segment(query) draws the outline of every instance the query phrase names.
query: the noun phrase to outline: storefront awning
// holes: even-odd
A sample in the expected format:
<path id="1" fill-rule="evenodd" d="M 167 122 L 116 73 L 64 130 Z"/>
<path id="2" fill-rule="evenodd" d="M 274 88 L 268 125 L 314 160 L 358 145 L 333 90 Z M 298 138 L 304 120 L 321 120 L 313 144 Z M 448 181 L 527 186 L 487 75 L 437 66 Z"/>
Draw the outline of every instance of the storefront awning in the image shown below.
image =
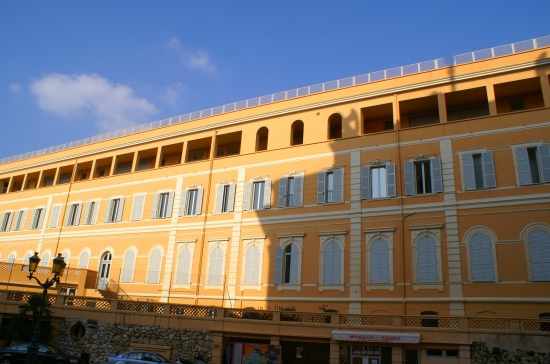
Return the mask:
<path id="1" fill-rule="evenodd" d="M 394 343 L 411 344 L 420 342 L 420 333 L 404 333 L 382 332 L 349 331 L 341 330 L 332 330 L 332 340 L 345 341 L 371 342 L 384 343 Z"/>

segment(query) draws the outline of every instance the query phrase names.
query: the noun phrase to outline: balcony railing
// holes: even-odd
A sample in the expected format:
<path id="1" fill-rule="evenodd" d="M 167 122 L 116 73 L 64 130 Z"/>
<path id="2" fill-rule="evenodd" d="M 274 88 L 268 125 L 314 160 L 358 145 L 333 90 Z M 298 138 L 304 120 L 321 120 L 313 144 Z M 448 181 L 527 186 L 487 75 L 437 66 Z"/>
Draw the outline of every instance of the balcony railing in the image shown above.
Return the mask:
<path id="1" fill-rule="evenodd" d="M 0 159 L 0 165 L 82 146 L 172 125 L 244 109 L 324 92 L 383 80 L 438 69 L 494 58 L 550 46 L 550 35 L 528 40 L 505 45 L 443 58 L 408 65 L 341 79 L 272 94 L 189 113 L 153 122 L 103 134 L 59 145 Z"/>
<path id="2" fill-rule="evenodd" d="M 499 318 L 420 316 L 361 315 L 330 313 L 303 313 L 305 312 L 257 310 L 249 308 L 241 309 L 197 306 L 152 302 L 146 302 L 59 295 L 48 295 L 48 302 L 55 307 L 61 307 L 69 309 L 80 309 L 110 311 L 118 311 L 167 316 L 184 316 L 188 318 L 211 319 L 249 322 L 258 321 L 291 325 L 295 323 L 325 327 L 375 329 L 386 330 L 390 329 L 443 330 L 449 332 L 455 331 L 516 332 L 545 334 L 550 336 L 550 320 L 536 319 L 521 319 Z M 2 290 L 0 294 L 0 302 L 5 301 L 26 302 L 33 293 Z"/>

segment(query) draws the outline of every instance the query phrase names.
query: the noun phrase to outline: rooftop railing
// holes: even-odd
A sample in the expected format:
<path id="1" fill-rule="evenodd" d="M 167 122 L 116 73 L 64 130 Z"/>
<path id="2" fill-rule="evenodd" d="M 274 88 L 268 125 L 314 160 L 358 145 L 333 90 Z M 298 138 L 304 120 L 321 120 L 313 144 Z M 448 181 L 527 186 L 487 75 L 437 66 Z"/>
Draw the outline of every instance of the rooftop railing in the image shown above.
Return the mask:
<path id="1" fill-rule="evenodd" d="M 413 64 L 364 74 L 276 93 L 189 113 L 161 120 L 99 135 L 38 150 L 0 159 L 0 165 L 82 146 L 133 134 L 199 119 L 244 109 L 329 91 L 407 75 L 469 63 L 513 54 L 550 46 L 550 35 L 537 38 L 485 49 Z"/>

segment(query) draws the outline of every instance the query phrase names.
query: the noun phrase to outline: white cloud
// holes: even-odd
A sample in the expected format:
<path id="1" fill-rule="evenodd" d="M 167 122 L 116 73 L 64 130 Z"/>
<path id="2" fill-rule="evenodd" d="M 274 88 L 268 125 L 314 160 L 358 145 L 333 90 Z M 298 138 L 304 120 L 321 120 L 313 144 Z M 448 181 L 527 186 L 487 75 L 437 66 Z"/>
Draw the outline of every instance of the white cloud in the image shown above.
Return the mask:
<path id="1" fill-rule="evenodd" d="M 18 83 L 13 83 L 9 85 L 9 89 L 14 93 L 17 93 L 21 91 L 21 85 Z"/>
<path id="2" fill-rule="evenodd" d="M 133 89 L 123 84 L 115 84 L 97 74 L 89 74 L 71 75 L 52 73 L 34 81 L 31 85 L 31 91 L 37 98 L 37 104 L 42 109 L 67 119 L 84 118 L 92 118 L 96 126 L 103 131 L 112 131 L 145 122 L 157 112 L 156 106 L 143 98 L 136 97 Z"/>
<path id="3" fill-rule="evenodd" d="M 177 38 L 171 38 L 166 44 L 167 47 L 176 51 L 180 52 L 180 61 L 187 67 L 193 70 L 199 70 L 212 75 L 216 72 L 216 66 L 212 62 L 207 52 L 203 50 L 196 50 L 198 51 L 188 50 L 183 48 L 179 39 Z"/>

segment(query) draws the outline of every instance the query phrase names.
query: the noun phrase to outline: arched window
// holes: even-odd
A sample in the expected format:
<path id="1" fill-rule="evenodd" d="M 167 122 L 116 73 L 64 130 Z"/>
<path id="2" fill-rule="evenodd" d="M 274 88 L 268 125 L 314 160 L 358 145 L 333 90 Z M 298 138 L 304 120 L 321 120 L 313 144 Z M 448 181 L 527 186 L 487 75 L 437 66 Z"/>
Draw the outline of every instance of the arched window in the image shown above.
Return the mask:
<path id="1" fill-rule="evenodd" d="M 244 284 L 258 284 L 259 282 L 260 253 L 260 249 L 256 245 L 252 245 L 247 249 L 245 259 L 245 265 Z"/>
<path id="2" fill-rule="evenodd" d="M 131 283 L 133 280 L 134 267 L 135 267 L 136 254 L 134 250 L 129 250 L 125 253 L 121 279 L 122 284 L 123 283 Z"/>
<path id="3" fill-rule="evenodd" d="M 64 262 L 68 265 L 67 266 L 69 265 L 69 261 L 71 256 L 70 250 L 68 249 L 64 249 L 62 252 L 62 257 L 64 258 Z"/>
<path id="4" fill-rule="evenodd" d="M 298 247 L 294 244 L 290 244 L 285 248 L 283 256 L 283 268 L 284 278 L 283 283 L 298 284 Z"/>
<path id="5" fill-rule="evenodd" d="M 377 239 L 371 244 L 370 251 L 370 275 L 369 273 L 371 283 L 390 283 L 389 258 L 389 246 L 387 242 L 382 239 Z"/>
<path id="6" fill-rule="evenodd" d="M 24 257 L 23 264 L 28 265 L 29 263 L 29 259 L 32 255 L 31 253 L 27 253 Z"/>
<path id="7" fill-rule="evenodd" d="M 330 116 L 328 120 L 328 133 L 329 131 L 328 139 L 337 139 L 342 138 L 342 117 L 340 114 L 336 113 Z"/>
<path id="8" fill-rule="evenodd" d="M 291 145 L 302 145 L 303 143 L 304 129 L 304 125 L 303 121 L 299 120 L 297 120 L 293 122 L 291 129 Z"/>
<path id="9" fill-rule="evenodd" d="M 323 284 L 341 284 L 341 249 L 339 244 L 333 241 L 327 244 L 326 245 L 323 252 L 324 254 L 323 269 Z"/>
<path id="10" fill-rule="evenodd" d="M 161 253 L 159 249 L 154 249 L 150 256 L 149 267 L 147 277 L 147 283 L 154 284 L 158 284 L 160 280 L 161 259 L 162 261 Z"/>
<path id="11" fill-rule="evenodd" d="M 476 233 L 470 238 L 470 252 L 472 276 L 472 282 L 491 282 L 495 280 L 494 273 L 493 251 L 491 239 L 486 234 Z"/>
<path id="12" fill-rule="evenodd" d="M 420 283 L 431 283 L 439 281 L 438 276 L 437 244 L 434 239 L 428 236 L 423 236 L 417 243 L 416 250 L 417 258 L 417 281 Z"/>
<path id="13" fill-rule="evenodd" d="M 538 229 L 531 232 L 528 237 L 528 242 L 529 252 L 532 274 L 532 279 L 535 281 L 550 281 L 550 234 L 546 231 Z"/>
<path id="14" fill-rule="evenodd" d="M 211 253 L 210 258 L 208 277 L 208 283 L 213 284 L 222 284 L 223 255 L 224 257 L 223 249 L 218 246 L 213 249 Z"/>
<path id="15" fill-rule="evenodd" d="M 44 267 L 48 267 L 49 266 L 51 262 L 50 261 L 50 254 L 49 252 L 45 252 L 42 257 L 40 262 L 40 266 Z"/>
<path id="16" fill-rule="evenodd" d="M 262 151 L 267 150 L 268 144 L 268 136 L 269 132 L 267 127 L 262 127 L 257 131 L 256 146 L 256 151 Z"/>
<path id="17" fill-rule="evenodd" d="M 97 290 L 106 290 L 109 285 L 110 270 L 112 261 L 112 253 L 108 251 L 102 254 L 100 262 L 99 275 L 97 286 Z"/>
<path id="18" fill-rule="evenodd" d="M 183 284 L 190 283 L 191 256 L 190 248 L 185 248 L 180 251 L 178 258 L 178 266 L 177 270 L 176 283 Z"/>
<path id="19" fill-rule="evenodd" d="M 13 253 L 9 255 L 7 261 L 9 263 L 14 263 L 16 258 L 16 255 Z"/>
<path id="20" fill-rule="evenodd" d="M 80 256 L 79 262 L 78 264 L 78 268 L 85 269 L 87 269 L 89 264 L 89 255 L 88 251 L 83 251 Z"/>

